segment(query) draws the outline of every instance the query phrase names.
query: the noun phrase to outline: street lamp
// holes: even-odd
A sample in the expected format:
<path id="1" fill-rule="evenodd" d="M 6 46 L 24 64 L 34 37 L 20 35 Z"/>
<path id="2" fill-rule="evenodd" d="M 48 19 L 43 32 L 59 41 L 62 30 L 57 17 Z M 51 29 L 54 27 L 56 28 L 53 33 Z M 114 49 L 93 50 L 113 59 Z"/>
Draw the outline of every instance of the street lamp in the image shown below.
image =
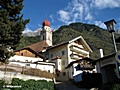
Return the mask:
<path id="1" fill-rule="evenodd" d="M 115 40 L 114 36 L 115 28 L 116 21 L 114 19 L 110 20 L 103 23 L 107 26 L 108 31 L 112 34 L 114 46 L 115 52 L 117 52 L 117 49 Z"/>

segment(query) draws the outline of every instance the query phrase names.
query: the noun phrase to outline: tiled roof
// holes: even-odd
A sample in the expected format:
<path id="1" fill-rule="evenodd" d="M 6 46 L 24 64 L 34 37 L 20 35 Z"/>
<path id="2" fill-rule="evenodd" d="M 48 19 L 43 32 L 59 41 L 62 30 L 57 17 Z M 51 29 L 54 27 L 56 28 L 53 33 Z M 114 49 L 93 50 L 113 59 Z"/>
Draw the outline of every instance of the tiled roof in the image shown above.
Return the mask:
<path id="1" fill-rule="evenodd" d="M 70 42 L 68 41 L 64 41 L 66 42 L 62 42 L 49 47 L 46 49 L 52 49 L 58 47 L 62 45 L 64 45 Z"/>
<path id="2" fill-rule="evenodd" d="M 80 42 L 85 45 L 87 50 L 89 50 L 89 52 L 92 52 L 91 48 L 89 46 L 83 38 L 82 36 L 79 36 L 75 38 L 70 40 L 65 41 L 55 45 L 48 47 L 47 50 L 51 49 L 64 45 L 72 42 L 78 39 L 79 39 L 83 40 Z"/>
<path id="3" fill-rule="evenodd" d="M 46 42 L 45 40 L 38 42 L 34 44 L 27 46 L 28 47 L 35 51 L 36 52 L 40 52 L 45 49 L 49 46 Z"/>
<path id="4" fill-rule="evenodd" d="M 53 57 L 52 60 L 62 59 L 60 58 L 62 57 L 57 56 Z"/>
<path id="5" fill-rule="evenodd" d="M 86 57 L 75 61 L 70 62 L 70 64 L 68 64 L 68 66 L 64 69 L 70 68 L 74 63 L 78 63 L 83 60 L 88 61 L 91 63 L 94 61 L 93 59 Z"/>

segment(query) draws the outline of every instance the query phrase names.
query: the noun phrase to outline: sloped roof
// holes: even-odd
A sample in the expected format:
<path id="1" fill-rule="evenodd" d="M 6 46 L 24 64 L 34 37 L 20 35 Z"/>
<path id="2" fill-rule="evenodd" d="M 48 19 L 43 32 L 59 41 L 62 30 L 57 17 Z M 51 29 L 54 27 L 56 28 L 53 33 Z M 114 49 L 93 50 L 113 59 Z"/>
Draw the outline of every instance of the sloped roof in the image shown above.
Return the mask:
<path id="1" fill-rule="evenodd" d="M 96 60 L 94 60 L 95 63 L 99 61 L 101 61 L 114 56 L 117 54 L 115 53 L 111 53 L 113 54 L 110 54 L 106 56 L 100 58 Z"/>
<path id="2" fill-rule="evenodd" d="M 46 49 L 52 49 L 58 47 L 62 45 L 68 44 L 70 42 L 68 41 L 64 41 L 66 42 L 62 42 L 49 47 Z"/>
<path id="3" fill-rule="evenodd" d="M 77 40 L 77 39 L 81 39 L 83 41 L 81 42 L 88 50 L 88 51 L 92 52 L 91 48 L 89 46 L 83 38 L 82 36 L 79 36 L 75 38 L 68 41 L 63 42 L 49 47 L 47 48 L 50 49 L 63 45 L 70 43 Z"/>
<path id="4" fill-rule="evenodd" d="M 47 41 L 43 40 L 41 41 L 31 45 L 27 46 L 28 47 L 35 51 L 36 52 L 40 52 L 47 48 L 49 45 L 45 42 Z"/>
<path id="5" fill-rule="evenodd" d="M 70 68 L 74 63 L 78 63 L 83 60 L 88 61 L 90 61 L 91 64 L 94 60 L 90 58 L 86 58 L 88 57 L 84 58 L 71 62 L 70 61 L 70 65 L 69 63 L 68 66 L 64 69 Z"/>

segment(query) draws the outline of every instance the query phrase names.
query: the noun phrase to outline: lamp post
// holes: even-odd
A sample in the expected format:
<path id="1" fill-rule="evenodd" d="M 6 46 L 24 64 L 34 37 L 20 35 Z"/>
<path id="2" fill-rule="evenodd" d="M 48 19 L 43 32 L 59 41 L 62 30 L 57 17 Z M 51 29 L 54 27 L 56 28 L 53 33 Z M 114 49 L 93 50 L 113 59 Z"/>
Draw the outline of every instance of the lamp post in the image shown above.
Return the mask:
<path id="1" fill-rule="evenodd" d="M 113 19 L 111 20 L 103 23 L 107 26 L 108 31 L 112 34 L 113 39 L 114 47 L 116 54 L 115 58 L 116 56 L 118 61 L 119 58 L 117 54 L 118 53 L 117 50 L 116 44 L 114 36 L 115 28 L 116 21 Z M 116 70 L 118 71 L 117 77 L 118 76 L 119 79 L 120 77 L 120 67 L 119 69 L 120 65 L 120 62 L 119 64 L 117 60 L 116 64 L 117 66 Z"/>
<path id="2" fill-rule="evenodd" d="M 107 27 L 108 30 L 112 35 L 114 46 L 115 52 L 117 52 L 117 49 L 115 40 L 114 36 L 115 28 L 116 21 L 113 19 L 105 22 L 104 23 Z"/>

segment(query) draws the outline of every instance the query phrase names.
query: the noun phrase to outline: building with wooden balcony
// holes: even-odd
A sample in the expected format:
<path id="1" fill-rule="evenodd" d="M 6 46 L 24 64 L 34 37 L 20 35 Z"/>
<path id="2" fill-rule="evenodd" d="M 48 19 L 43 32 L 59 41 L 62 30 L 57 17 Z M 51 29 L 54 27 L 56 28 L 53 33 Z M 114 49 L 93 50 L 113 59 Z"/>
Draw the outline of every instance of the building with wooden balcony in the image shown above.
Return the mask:
<path id="1" fill-rule="evenodd" d="M 63 42 L 59 44 L 55 45 L 52 46 L 47 48 L 46 52 L 45 56 L 46 55 L 45 57 L 47 57 L 48 61 L 51 62 L 55 63 L 56 67 L 55 65 L 56 69 L 56 79 L 59 80 L 64 80 L 73 79 L 73 75 L 77 75 L 75 74 L 79 72 L 80 73 L 83 71 L 76 71 L 75 68 L 77 65 L 78 64 L 74 64 L 71 68 L 70 66 L 70 69 L 65 69 L 65 67 L 69 64 L 74 61 L 76 61 L 83 58 L 88 57 L 89 57 L 90 52 L 92 52 L 91 48 L 89 46 L 85 41 L 82 36 L 78 36 L 80 37 L 77 37 L 69 41 Z"/>

